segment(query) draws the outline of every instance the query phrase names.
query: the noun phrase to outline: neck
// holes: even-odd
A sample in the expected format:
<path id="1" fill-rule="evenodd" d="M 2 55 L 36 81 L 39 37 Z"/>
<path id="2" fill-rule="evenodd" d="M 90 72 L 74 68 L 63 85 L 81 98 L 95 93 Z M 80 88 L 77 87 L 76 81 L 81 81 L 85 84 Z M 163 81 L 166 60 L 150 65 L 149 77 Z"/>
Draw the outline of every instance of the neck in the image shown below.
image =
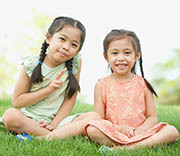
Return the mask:
<path id="1" fill-rule="evenodd" d="M 124 75 L 120 75 L 113 73 L 112 72 L 112 76 L 115 80 L 116 79 L 120 82 L 125 82 L 131 80 L 134 74 L 133 75 L 130 71 L 130 73 Z"/>
<path id="2" fill-rule="evenodd" d="M 55 60 L 47 53 L 47 54 L 43 62 L 44 64 L 51 68 L 55 68 L 56 67 L 60 64 L 62 63 L 60 63 Z"/>

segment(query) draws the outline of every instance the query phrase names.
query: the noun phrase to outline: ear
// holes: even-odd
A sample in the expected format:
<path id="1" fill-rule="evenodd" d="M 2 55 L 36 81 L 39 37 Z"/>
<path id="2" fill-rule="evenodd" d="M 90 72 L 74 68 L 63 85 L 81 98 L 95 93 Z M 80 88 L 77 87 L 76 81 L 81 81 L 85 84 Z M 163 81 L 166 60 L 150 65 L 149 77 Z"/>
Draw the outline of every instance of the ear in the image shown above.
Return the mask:
<path id="1" fill-rule="evenodd" d="M 138 52 L 135 59 L 136 59 L 137 62 L 140 58 L 141 56 L 141 54 L 142 53 Z"/>
<path id="2" fill-rule="evenodd" d="M 49 45 L 51 39 L 51 35 L 48 33 L 46 33 L 46 41 Z"/>
<path id="3" fill-rule="evenodd" d="M 104 57 L 107 62 L 110 62 L 108 60 L 107 53 L 103 52 Z"/>

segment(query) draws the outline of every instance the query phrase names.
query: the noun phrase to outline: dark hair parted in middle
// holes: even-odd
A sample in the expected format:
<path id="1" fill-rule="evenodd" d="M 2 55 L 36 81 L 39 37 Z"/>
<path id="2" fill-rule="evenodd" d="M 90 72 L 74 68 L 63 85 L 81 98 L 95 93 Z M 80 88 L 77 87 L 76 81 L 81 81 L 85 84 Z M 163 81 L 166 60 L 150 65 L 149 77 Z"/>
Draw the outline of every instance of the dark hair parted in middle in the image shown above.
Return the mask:
<path id="1" fill-rule="evenodd" d="M 103 42 L 104 54 L 104 56 L 108 57 L 107 56 L 107 51 L 109 46 L 112 41 L 118 40 L 126 38 L 131 42 L 133 47 L 135 51 L 135 55 L 137 55 L 138 51 L 141 55 L 139 61 L 140 68 L 141 74 L 144 79 L 147 86 L 152 93 L 157 97 L 157 94 L 150 83 L 145 79 L 144 74 L 142 62 L 143 62 L 142 59 L 142 54 L 140 42 L 136 34 L 132 31 L 124 30 L 125 29 L 122 29 L 118 30 L 113 30 L 107 34 Z M 135 70 L 136 65 L 136 61 L 131 71 L 132 73 L 136 74 L 136 68 Z M 111 70 L 113 73 L 112 69 Z"/>
<path id="2" fill-rule="evenodd" d="M 86 30 L 82 23 L 77 20 L 74 19 L 69 17 L 58 17 L 54 19 L 48 30 L 48 33 L 52 36 L 57 32 L 58 32 L 64 28 L 65 26 L 69 25 L 79 29 L 81 32 L 81 40 L 79 50 L 82 48 L 85 38 L 86 34 Z M 37 66 L 35 67 L 31 76 L 31 81 L 30 79 L 31 84 L 41 82 L 43 81 L 43 76 L 41 70 L 41 65 L 45 58 L 47 49 L 49 45 L 46 41 L 45 39 L 42 45 L 41 50 L 39 57 L 39 62 Z M 67 93 L 68 98 L 71 98 L 78 89 L 80 92 L 80 87 L 78 82 L 75 76 L 73 75 L 72 70 L 73 66 L 72 65 L 73 58 L 65 62 L 66 67 L 69 72 L 68 79 L 69 79 L 68 88 L 68 95 Z"/>

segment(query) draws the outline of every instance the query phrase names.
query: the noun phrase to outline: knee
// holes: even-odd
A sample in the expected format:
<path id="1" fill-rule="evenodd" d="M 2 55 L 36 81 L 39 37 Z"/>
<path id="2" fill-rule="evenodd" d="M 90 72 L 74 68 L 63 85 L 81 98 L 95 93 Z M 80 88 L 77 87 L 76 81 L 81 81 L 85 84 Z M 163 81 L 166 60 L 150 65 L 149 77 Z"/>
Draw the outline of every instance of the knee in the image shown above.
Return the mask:
<path id="1" fill-rule="evenodd" d="M 178 138 L 179 134 L 177 129 L 173 126 L 168 126 L 167 128 L 169 132 L 169 135 L 170 141 L 176 141 Z"/>
<path id="2" fill-rule="evenodd" d="M 9 127 L 11 127 L 13 125 L 17 124 L 18 118 L 17 120 L 18 116 L 17 111 L 15 108 L 9 108 L 9 109 L 5 111 L 2 117 L 3 122 L 6 128 L 9 129 Z"/>
<path id="3" fill-rule="evenodd" d="M 92 126 L 88 126 L 87 128 L 87 132 L 88 136 L 92 139 L 92 138 L 96 138 L 100 136 L 98 135 L 99 131 L 96 127 Z"/>
<path id="4" fill-rule="evenodd" d="M 174 140 L 177 140 L 179 135 L 178 131 L 174 126 L 170 126 L 171 128 L 172 133 L 173 133 L 172 137 L 176 139 Z"/>
<path id="5" fill-rule="evenodd" d="M 85 115 L 90 119 L 88 120 L 96 120 L 101 119 L 100 115 L 98 113 L 94 112 L 89 112 Z"/>

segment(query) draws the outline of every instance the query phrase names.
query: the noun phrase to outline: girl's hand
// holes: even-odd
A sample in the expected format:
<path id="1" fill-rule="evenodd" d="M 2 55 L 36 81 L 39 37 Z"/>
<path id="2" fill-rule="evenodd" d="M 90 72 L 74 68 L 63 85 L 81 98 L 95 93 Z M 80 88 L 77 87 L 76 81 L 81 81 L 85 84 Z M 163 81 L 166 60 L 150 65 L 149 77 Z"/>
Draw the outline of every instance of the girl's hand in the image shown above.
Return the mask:
<path id="1" fill-rule="evenodd" d="M 122 133 L 124 133 L 126 135 L 130 138 L 134 136 L 135 136 L 134 129 L 131 127 L 127 125 L 124 125 L 122 128 Z"/>
<path id="2" fill-rule="evenodd" d="M 60 89 L 62 85 L 63 82 L 59 80 L 62 76 L 67 70 L 68 69 L 63 69 L 60 73 L 56 75 L 56 76 L 47 87 L 48 87 L 48 88 L 51 93 L 55 91 L 56 89 Z"/>
<path id="3" fill-rule="evenodd" d="M 135 136 L 134 130 L 135 129 L 127 125 L 120 126 L 122 125 L 116 125 L 115 128 L 120 132 L 126 135 L 127 136 L 129 137 L 127 138 L 131 138 L 131 137 Z"/>
<path id="4" fill-rule="evenodd" d="M 45 128 L 50 131 L 53 131 L 54 129 L 51 125 L 46 123 L 44 120 L 40 120 L 39 123 L 39 124 L 41 128 Z"/>

